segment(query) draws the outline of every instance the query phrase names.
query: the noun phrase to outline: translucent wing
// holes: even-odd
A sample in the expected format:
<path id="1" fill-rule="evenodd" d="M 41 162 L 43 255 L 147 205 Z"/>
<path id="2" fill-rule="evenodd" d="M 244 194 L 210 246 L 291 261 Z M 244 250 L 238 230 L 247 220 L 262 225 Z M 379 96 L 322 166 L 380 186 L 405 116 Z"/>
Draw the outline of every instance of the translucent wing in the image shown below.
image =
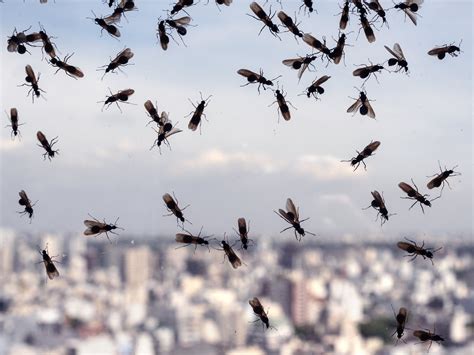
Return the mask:
<path id="1" fill-rule="evenodd" d="M 441 46 L 443 47 L 438 47 L 434 48 L 429 51 L 428 52 L 429 55 L 437 56 L 439 54 L 446 53 L 448 48 L 447 46 Z"/>
<path id="2" fill-rule="evenodd" d="M 247 226 L 245 218 L 239 218 L 238 221 L 238 227 L 239 231 L 241 234 L 245 234 L 247 231 Z"/>
<path id="3" fill-rule="evenodd" d="M 369 101 L 368 100 L 363 104 L 365 104 L 368 110 L 368 116 L 371 118 L 375 118 L 376 116 L 374 111 Z"/>
<path id="4" fill-rule="evenodd" d="M 405 58 L 404 54 L 399 44 L 397 43 L 395 43 L 393 47 L 393 50 L 396 55 L 397 58 L 402 60 L 406 59 Z"/>
<path id="5" fill-rule="evenodd" d="M 441 182 L 442 182 L 441 177 L 441 175 L 438 175 L 430 181 L 429 181 L 427 185 L 428 189 L 432 189 L 436 187 L 440 186 Z"/>
<path id="6" fill-rule="evenodd" d="M 298 213 L 296 208 L 293 202 L 289 197 L 286 202 L 286 207 L 287 211 L 294 215 L 296 218 L 298 215 Z"/>
<path id="7" fill-rule="evenodd" d="M 314 87 L 315 86 L 319 86 L 331 78 L 330 76 L 325 75 L 321 77 L 313 82 Z"/>
<path id="8" fill-rule="evenodd" d="M 380 141 L 375 141 L 367 145 L 364 149 L 364 151 L 367 150 L 371 150 L 369 151 L 374 152 L 380 145 L 381 144 Z"/>
<path id="9" fill-rule="evenodd" d="M 397 245 L 399 248 L 405 251 L 407 251 L 413 248 L 414 246 L 412 244 L 405 242 L 398 242 Z"/>
<path id="10" fill-rule="evenodd" d="M 374 199 L 378 202 L 380 207 L 385 207 L 385 205 L 382 197 L 379 193 L 379 192 L 375 190 L 376 191 L 371 192 L 372 195 Z"/>
<path id="11" fill-rule="evenodd" d="M 347 113 L 351 113 L 355 112 L 362 106 L 362 102 L 359 97 L 347 110 Z"/>
<path id="12" fill-rule="evenodd" d="M 30 65 L 26 65 L 25 70 L 25 71 L 27 75 L 31 80 L 31 82 L 36 82 L 36 78 L 33 70 L 31 66 Z"/>
<path id="13" fill-rule="evenodd" d="M 59 273 L 53 262 L 48 262 L 44 261 L 45 266 L 47 274 L 49 279 L 52 280 L 56 277 L 59 277 Z"/>
<path id="14" fill-rule="evenodd" d="M 398 185 L 406 194 L 416 192 L 410 185 L 404 182 L 400 182 Z"/>
<path id="15" fill-rule="evenodd" d="M 252 76 L 256 78 L 255 80 L 257 80 L 262 77 L 258 74 L 254 72 L 247 69 L 240 69 L 236 72 L 239 74 L 247 78 L 251 77 Z"/>

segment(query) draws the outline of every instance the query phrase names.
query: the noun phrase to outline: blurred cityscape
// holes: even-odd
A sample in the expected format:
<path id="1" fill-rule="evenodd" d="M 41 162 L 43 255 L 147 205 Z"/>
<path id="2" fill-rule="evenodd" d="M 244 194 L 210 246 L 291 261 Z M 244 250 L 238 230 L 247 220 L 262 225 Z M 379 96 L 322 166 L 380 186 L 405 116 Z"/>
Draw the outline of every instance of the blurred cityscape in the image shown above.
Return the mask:
<path id="1" fill-rule="evenodd" d="M 432 343 L 429 354 L 474 354 L 474 267 L 472 239 L 445 239 L 423 236 L 429 246 L 444 248 L 434 256 L 434 265 L 420 257 L 410 263 L 396 244 L 397 239 L 384 242 L 307 237 L 299 244 L 288 235 L 254 237 L 255 243 L 246 251 L 233 247 L 245 264 L 235 271 L 219 248 L 218 241 L 210 240 L 210 251 L 204 246 L 179 248 L 173 237 L 148 239 L 134 239 L 124 233 L 109 243 L 105 236 L 87 238 L 81 235 L 22 235 L 2 229 L 0 256 L 0 354 L 41 354 L 64 355 L 103 354 L 230 354 L 424 354 L 428 349 L 428 343 L 419 344 L 412 334 L 415 329 L 434 329 L 446 340 L 441 344 Z M 48 280 L 39 251 L 47 244 L 50 255 L 56 256 L 60 278 Z M 402 306 L 409 309 L 404 341 L 396 342 L 396 323 L 392 307 L 397 311 Z M 271 328 L 265 330 L 247 302 L 256 295 L 268 312 Z"/>

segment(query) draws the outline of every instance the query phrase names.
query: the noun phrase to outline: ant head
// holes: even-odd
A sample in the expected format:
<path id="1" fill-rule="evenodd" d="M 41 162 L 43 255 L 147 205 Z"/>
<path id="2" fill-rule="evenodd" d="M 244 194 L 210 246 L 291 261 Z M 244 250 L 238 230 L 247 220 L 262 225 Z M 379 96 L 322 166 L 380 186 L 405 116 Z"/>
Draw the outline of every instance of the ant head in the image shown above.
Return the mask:
<path id="1" fill-rule="evenodd" d="M 276 24 L 272 24 L 271 27 L 271 31 L 274 32 L 278 33 L 279 31 L 279 29 L 277 25 Z"/>
<path id="2" fill-rule="evenodd" d="M 183 223 L 185 222 L 185 220 L 184 216 L 182 216 L 178 219 Z"/>
<path id="3" fill-rule="evenodd" d="M 429 207 L 431 207 L 431 202 L 428 200 L 426 200 L 422 203 Z"/>

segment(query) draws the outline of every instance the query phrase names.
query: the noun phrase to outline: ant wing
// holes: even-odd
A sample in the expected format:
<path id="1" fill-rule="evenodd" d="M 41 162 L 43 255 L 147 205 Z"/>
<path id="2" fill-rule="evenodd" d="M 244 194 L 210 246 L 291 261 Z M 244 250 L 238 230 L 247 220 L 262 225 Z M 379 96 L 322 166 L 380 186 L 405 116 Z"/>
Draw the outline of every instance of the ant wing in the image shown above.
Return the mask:
<path id="1" fill-rule="evenodd" d="M 283 64 L 290 67 L 293 67 L 293 65 L 296 61 L 297 62 L 303 63 L 303 58 L 295 58 L 293 59 L 287 59 L 282 61 Z"/>
<path id="2" fill-rule="evenodd" d="M 182 17 L 177 19 L 172 20 L 176 23 L 183 26 L 188 25 L 191 21 L 191 17 L 187 16 Z"/>
<path id="3" fill-rule="evenodd" d="M 362 106 L 362 102 L 360 98 L 359 98 L 347 109 L 347 113 L 350 113 L 355 112 Z"/>
<path id="4" fill-rule="evenodd" d="M 438 175 L 430 181 L 429 181 L 427 185 L 428 189 L 432 189 L 439 186 L 441 184 L 442 180 L 442 176 L 440 175 Z"/>
<path id="5" fill-rule="evenodd" d="M 440 47 L 436 47 L 428 51 L 428 55 L 436 56 L 440 54 L 446 53 L 448 49 L 448 47 L 447 46 L 444 46 Z"/>
<path id="6" fill-rule="evenodd" d="M 177 233 L 175 238 L 176 242 L 189 244 L 193 237 L 187 234 L 181 233 Z"/>
<path id="7" fill-rule="evenodd" d="M 144 106 L 147 111 L 151 116 L 153 111 L 154 114 L 158 110 L 154 107 L 153 103 L 149 100 L 147 100 L 144 104 Z"/>
<path id="8" fill-rule="evenodd" d="M 287 216 L 291 213 L 297 219 L 298 216 L 298 212 L 293 202 L 289 197 L 286 202 L 286 206 L 287 212 L 288 210 Z"/>
<path id="9" fill-rule="evenodd" d="M 378 202 L 381 207 L 385 207 L 385 205 L 382 197 L 379 193 L 379 192 L 375 190 L 376 191 L 371 192 L 372 195 L 374 199 Z"/>
<path id="10" fill-rule="evenodd" d="M 374 111 L 369 101 L 367 100 L 366 99 L 365 104 L 368 110 L 368 116 L 371 118 L 375 118 L 376 116 Z"/>
<path id="11" fill-rule="evenodd" d="M 403 10 L 405 13 L 410 19 L 413 23 L 415 25 L 417 25 L 417 19 L 416 14 L 411 11 L 410 9 L 403 9 Z"/>
<path id="12" fill-rule="evenodd" d="M 34 72 L 31 66 L 30 65 L 26 65 L 25 67 L 25 71 L 28 77 L 31 79 L 31 83 L 36 83 L 37 81 L 36 77 L 35 76 Z"/>
<path id="13" fill-rule="evenodd" d="M 265 12 L 260 6 L 260 5 L 255 2 L 253 2 L 250 4 L 250 8 L 254 13 L 255 15 L 261 19 L 262 12 L 265 16 L 267 16 Z"/>
<path id="14" fill-rule="evenodd" d="M 173 129 L 165 134 L 165 138 L 167 138 L 177 133 L 183 132 L 182 131 L 182 130 L 177 128 L 173 128 Z"/>
<path id="15" fill-rule="evenodd" d="M 247 78 L 252 77 L 252 76 L 256 78 L 256 80 L 260 79 L 261 77 L 261 75 L 254 72 L 250 70 L 246 69 L 240 69 L 236 72 L 239 74 Z"/>
<path id="16" fill-rule="evenodd" d="M 169 193 L 165 193 L 162 198 L 163 198 L 163 200 L 167 206 L 169 205 L 171 206 L 172 204 L 175 208 L 177 205 L 173 198 Z"/>
<path id="17" fill-rule="evenodd" d="M 135 91 L 132 89 L 127 89 L 119 91 L 118 95 L 119 94 L 128 96 L 132 96 L 130 95 L 134 94 Z"/>
<path id="18" fill-rule="evenodd" d="M 252 298 L 254 299 L 249 300 L 249 303 L 250 305 L 253 309 L 255 313 L 258 313 L 254 310 L 263 310 L 263 307 L 260 302 L 258 298 L 256 297 Z"/>
<path id="19" fill-rule="evenodd" d="M 369 68 L 370 67 L 365 66 L 365 67 L 358 68 L 353 71 L 353 76 L 359 76 L 359 78 L 362 74 L 367 73 L 367 72 Z"/>
<path id="20" fill-rule="evenodd" d="M 112 63 L 116 63 L 121 59 L 119 58 L 126 57 L 127 59 L 131 59 L 134 55 L 130 48 L 127 48 L 125 49 L 116 55 L 116 57 L 112 62 Z"/>
<path id="21" fill-rule="evenodd" d="M 44 263 L 48 277 L 51 281 L 52 280 L 56 277 L 59 277 L 59 273 L 56 267 L 52 261 L 48 262 L 44 261 Z"/>
<path id="22" fill-rule="evenodd" d="M 396 57 L 400 60 L 405 60 L 405 57 L 403 52 L 399 44 L 397 43 L 395 43 L 393 47 L 393 51 L 396 55 Z"/>
<path id="23" fill-rule="evenodd" d="M 247 226 L 245 218 L 238 218 L 238 225 L 239 233 L 244 234 L 247 232 Z"/>
<path id="24" fill-rule="evenodd" d="M 236 269 L 242 265 L 242 263 L 240 259 L 235 253 L 231 247 L 229 246 L 227 253 L 228 258 L 232 265 L 234 269 Z"/>
<path id="25" fill-rule="evenodd" d="M 412 250 L 415 246 L 413 244 L 405 242 L 398 242 L 397 244 L 398 248 L 403 249 L 401 250 L 407 251 Z"/>
<path id="26" fill-rule="evenodd" d="M 404 192 L 408 194 L 411 193 L 416 192 L 410 185 L 404 182 L 400 182 L 398 185 Z"/>
<path id="27" fill-rule="evenodd" d="M 371 143 L 364 148 L 364 151 L 369 150 L 373 153 L 380 145 L 380 141 L 375 141 Z"/>
<path id="28" fill-rule="evenodd" d="M 331 78 L 331 76 L 329 76 L 325 75 L 321 77 L 313 82 L 314 87 L 315 86 L 319 86 Z"/>
<path id="29" fill-rule="evenodd" d="M 29 200 L 25 191 L 23 190 L 22 189 L 19 193 L 20 198 L 26 202 L 28 201 L 29 203 Z"/>

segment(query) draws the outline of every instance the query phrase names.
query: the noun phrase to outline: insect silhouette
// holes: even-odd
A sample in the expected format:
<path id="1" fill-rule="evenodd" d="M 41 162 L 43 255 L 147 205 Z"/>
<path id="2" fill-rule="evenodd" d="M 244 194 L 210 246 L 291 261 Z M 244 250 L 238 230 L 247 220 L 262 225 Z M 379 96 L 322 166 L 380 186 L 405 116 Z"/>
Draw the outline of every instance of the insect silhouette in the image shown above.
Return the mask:
<path id="1" fill-rule="evenodd" d="M 433 341 L 439 344 L 440 346 L 440 342 L 444 341 L 445 339 L 436 333 L 436 331 L 435 326 L 433 332 L 427 329 L 425 330 L 416 330 L 413 332 L 413 336 L 417 337 L 420 341 L 420 343 L 428 342 L 429 341 L 430 343 L 428 347 L 427 351 L 429 351 L 431 347 Z"/>
<path id="2" fill-rule="evenodd" d="M 153 129 L 158 135 L 150 149 L 151 150 L 155 145 L 158 146 L 161 155 L 161 144 L 164 142 L 171 150 L 171 146 L 168 140 L 169 137 L 177 133 L 183 132 L 182 130 L 177 128 L 173 126 L 171 122 L 168 118 L 167 112 L 162 112 L 160 119 L 160 123 L 162 123 L 157 131 L 154 127 Z"/>
<path id="3" fill-rule="evenodd" d="M 264 28 L 268 26 L 270 33 L 281 40 L 279 36 L 278 35 L 279 29 L 277 25 L 272 22 L 272 18 L 275 16 L 271 14 L 271 8 L 269 15 L 264 11 L 258 3 L 254 2 L 250 3 L 250 8 L 252 11 L 257 17 L 254 16 L 249 14 L 247 15 L 249 16 L 260 21 L 264 23 L 264 24 L 260 31 L 259 30 L 259 35 L 260 35 Z"/>
<path id="4" fill-rule="evenodd" d="M 295 228 L 294 229 L 295 238 L 299 241 L 304 237 L 306 233 L 315 236 L 317 235 L 311 232 L 306 231 L 301 227 L 301 223 L 309 219 L 309 217 L 300 221 L 299 218 L 299 208 L 296 208 L 292 200 L 289 197 L 286 202 L 286 211 L 279 209 L 278 212 L 274 211 L 276 214 L 288 223 L 292 225 L 284 229 L 279 233 L 281 233 L 291 228 Z"/>
<path id="5" fill-rule="evenodd" d="M 433 199 L 429 200 L 425 198 L 430 195 L 426 195 L 428 194 L 423 195 L 418 192 L 418 189 L 416 185 L 413 180 L 412 178 L 411 180 L 412 182 L 415 187 L 415 188 L 404 182 L 401 182 L 397 185 L 409 196 L 407 197 L 402 197 L 400 198 L 414 200 L 416 201 L 410 206 L 409 211 L 416 203 L 420 203 L 420 206 L 424 214 L 424 210 L 423 205 L 425 205 L 429 207 L 431 207 L 431 202 L 441 197 L 442 196 L 439 196 Z"/>
<path id="6" fill-rule="evenodd" d="M 323 42 L 322 42 L 317 39 L 313 36 L 307 33 L 306 32 L 303 36 L 303 41 L 310 46 L 315 49 L 322 53 L 326 58 L 330 58 L 331 52 L 331 50 L 326 46 L 326 42 L 324 39 Z"/>
<path id="7" fill-rule="evenodd" d="M 343 160 L 340 162 L 350 162 L 351 166 L 354 166 L 354 171 L 356 171 L 360 165 L 360 163 L 362 163 L 364 167 L 365 170 L 367 170 L 366 165 L 364 161 L 367 157 L 372 156 L 375 151 L 380 145 L 380 141 L 374 141 L 369 144 L 360 152 L 356 150 L 356 151 L 358 155 L 348 160 Z"/>
<path id="8" fill-rule="evenodd" d="M 219 250 L 223 250 L 225 254 L 224 258 L 227 257 L 227 258 L 234 269 L 236 269 L 242 265 L 242 262 L 232 248 L 232 246 L 228 244 L 229 243 L 222 239 L 221 243 L 222 249 Z"/>
<path id="9" fill-rule="evenodd" d="M 373 199 L 371 203 L 371 205 L 363 209 L 367 209 L 371 207 L 378 211 L 377 215 L 377 219 L 380 215 L 381 221 L 381 225 L 382 225 L 390 219 L 388 218 L 394 214 L 389 214 L 385 204 L 385 201 L 383 197 L 379 192 L 375 190 L 375 191 L 371 192 Z"/>
<path id="10" fill-rule="evenodd" d="M 282 11 L 279 11 L 277 15 L 280 20 L 282 23 L 288 30 L 290 32 L 296 37 L 294 38 L 298 37 L 302 38 L 304 33 L 298 28 L 298 24 L 295 23 L 292 18 Z"/>
<path id="11" fill-rule="evenodd" d="M 404 238 L 408 241 L 406 242 L 401 241 L 397 243 L 398 248 L 402 249 L 409 254 L 403 256 L 412 258 L 408 261 L 414 261 L 418 256 L 422 256 L 424 260 L 425 259 L 429 259 L 434 266 L 433 259 L 435 253 L 442 249 L 442 247 L 436 249 L 432 248 L 424 248 L 424 240 L 421 246 L 418 246 L 416 242 L 407 238 Z"/>
<path id="12" fill-rule="evenodd" d="M 394 8 L 401 10 L 405 13 L 406 17 L 407 15 L 413 23 L 415 25 L 417 25 L 417 17 L 418 13 L 417 13 L 420 7 L 423 2 L 423 0 L 404 0 L 406 1 L 396 4 L 395 4 Z"/>
<path id="13" fill-rule="evenodd" d="M 458 176 L 462 174 L 459 172 L 454 171 L 454 170 L 457 166 L 457 165 L 450 169 L 448 170 L 445 166 L 445 170 L 443 171 L 439 162 L 438 160 L 439 170 L 440 168 L 440 174 L 435 174 L 429 177 L 436 176 L 431 180 L 427 183 L 428 190 L 429 189 L 437 188 L 441 186 L 442 186 L 441 192 L 441 194 L 444 188 L 446 182 L 449 188 L 451 188 L 447 179 L 451 176 Z"/>
<path id="14" fill-rule="evenodd" d="M 11 138 L 13 139 L 17 136 L 21 137 L 21 134 L 19 130 L 19 126 L 21 125 L 23 125 L 18 123 L 18 112 L 16 108 L 11 108 L 10 111 L 10 115 L 9 119 L 10 121 L 10 125 L 5 126 L 7 127 L 11 127 L 12 129 L 11 134 Z M 7 116 L 8 118 L 8 113 Z"/>
<path id="15" fill-rule="evenodd" d="M 31 92 L 33 103 L 34 101 L 34 96 L 39 97 L 41 96 L 41 92 L 45 93 L 45 91 L 39 88 L 38 83 L 38 82 L 40 78 L 40 73 L 38 74 L 38 78 L 36 78 L 35 74 L 31 66 L 30 65 L 26 65 L 25 69 L 26 75 L 25 80 L 27 83 L 19 85 L 20 86 L 29 86 L 30 88 L 27 94 L 27 97 Z"/>
<path id="16" fill-rule="evenodd" d="M 341 15 L 339 23 L 339 29 L 341 30 L 345 30 L 347 26 L 347 24 L 349 20 L 349 11 L 350 9 L 349 4 L 349 0 L 347 0 L 344 2 L 344 6 L 342 8 Z"/>
<path id="17" fill-rule="evenodd" d="M 178 205 L 178 201 L 176 197 L 173 192 L 174 199 L 169 193 L 165 193 L 162 198 L 166 205 L 167 209 L 167 210 L 171 213 L 164 216 L 169 216 L 173 215 L 177 218 L 177 222 L 180 221 L 184 224 L 185 221 L 188 221 L 190 223 L 187 219 L 186 220 L 182 211 L 188 207 L 190 206 L 188 205 L 181 209 Z"/>
<path id="18" fill-rule="evenodd" d="M 46 156 L 51 162 L 51 158 L 54 158 L 55 154 L 59 154 L 59 150 L 53 150 L 53 146 L 57 143 L 57 138 L 59 137 L 55 137 L 49 142 L 44 134 L 40 131 L 38 131 L 37 134 L 37 138 L 40 143 L 39 147 L 41 147 L 46 151 L 43 155 L 44 159 L 46 159 Z"/>
<path id="19" fill-rule="evenodd" d="M 23 54 L 28 51 L 27 50 L 24 44 L 28 43 L 27 42 L 27 35 L 25 32 L 29 30 L 31 27 L 20 32 L 18 32 L 15 28 L 12 34 L 7 40 L 7 48 L 8 52 L 18 52 L 19 54 Z"/>
<path id="20" fill-rule="evenodd" d="M 306 55 L 305 57 L 301 57 L 292 59 L 287 59 L 282 61 L 283 64 L 293 69 L 298 70 L 297 78 L 300 80 L 302 76 L 305 71 L 310 65 L 314 67 L 312 64 L 313 61 L 318 58 L 316 55 Z"/>
<path id="21" fill-rule="evenodd" d="M 301 11 L 302 7 L 304 12 L 304 13 L 308 12 L 308 15 L 314 11 L 313 2 L 313 0 L 305 0 L 301 1 L 303 2 L 301 6 L 300 4 L 299 10 Z"/>
<path id="22" fill-rule="evenodd" d="M 109 90 L 111 94 L 111 96 L 107 96 L 105 101 L 100 101 L 97 103 L 104 102 L 104 104 L 102 108 L 102 112 L 105 106 L 108 105 L 107 108 L 108 109 L 112 103 L 115 103 L 119 109 L 122 114 L 122 111 L 118 104 L 118 100 L 119 101 L 123 103 L 129 104 L 131 103 L 127 102 L 130 96 L 134 94 L 135 91 L 132 89 L 127 89 L 119 91 L 115 94 L 112 93 L 109 88 Z"/>
<path id="23" fill-rule="evenodd" d="M 455 44 L 438 46 L 428 51 L 428 55 L 435 56 L 440 60 L 444 59 L 446 55 L 447 54 L 448 54 L 453 57 L 457 57 L 458 55 L 461 51 L 460 47 L 461 43 L 458 46 L 454 45 Z"/>
<path id="24" fill-rule="evenodd" d="M 376 74 L 376 73 L 381 71 L 381 70 L 385 69 L 382 65 L 378 64 L 375 64 L 375 65 L 371 63 L 371 65 L 363 65 L 362 67 L 358 68 L 353 71 L 353 76 L 356 76 L 361 78 L 364 79 L 364 83 L 369 79 L 371 75 L 374 75 L 378 83 L 378 80 Z"/>
<path id="25" fill-rule="evenodd" d="M 48 36 L 44 28 L 40 23 L 40 27 L 41 29 L 39 33 L 40 37 L 40 38 L 43 44 L 42 50 L 47 53 L 50 57 L 51 59 L 56 58 L 55 44 L 51 42 L 51 37 Z"/>
<path id="26" fill-rule="evenodd" d="M 393 47 L 393 50 L 388 47 L 389 46 L 384 46 L 385 48 L 393 57 L 388 60 L 388 65 L 391 66 L 397 65 L 399 67 L 394 72 L 398 72 L 404 69 L 407 74 L 409 70 L 408 68 L 408 64 L 406 60 L 402 50 L 399 44 L 395 43 Z"/>
<path id="27" fill-rule="evenodd" d="M 84 236 L 92 236 L 96 237 L 104 233 L 105 233 L 108 240 L 112 242 L 109 237 L 108 233 L 119 235 L 113 230 L 119 229 L 123 230 L 123 228 L 117 226 L 119 216 L 113 224 L 109 224 L 104 219 L 102 223 L 94 217 L 89 214 L 89 216 L 94 220 L 84 220 L 84 225 L 88 228 L 84 232 Z"/>
<path id="28" fill-rule="evenodd" d="M 358 111 L 363 116 L 367 115 L 371 118 L 375 118 L 376 116 L 374 111 L 370 103 L 371 100 L 369 100 L 366 93 L 364 89 L 359 92 L 359 98 L 357 99 L 353 98 L 351 99 L 357 100 L 347 109 L 347 113 L 353 113 L 353 115 Z"/>
<path id="29" fill-rule="evenodd" d="M 121 0 L 121 1 L 118 5 L 114 10 L 112 14 L 104 18 L 105 22 L 110 25 L 111 24 L 120 22 L 122 15 L 125 17 L 125 12 L 135 10 L 135 4 L 133 0 Z"/>
<path id="30" fill-rule="evenodd" d="M 194 2 L 194 0 L 178 0 L 174 5 L 171 11 L 170 12 L 171 15 L 173 15 L 184 9 L 186 7 L 192 6 Z"/>
<path id="31" fill-rule="evenodd" d="M 149 121 L 147 125 L 152 122 L 155 122 L 160 126 L 164 125 L 163 121 L 159 114 L 158 115 L 157 109 L 150 100 L 147 100 L 144 104 L 144 106 L 148 114 L 148 115 L 153 119 Z"/>
<path id="32" fill-rule="evenodd" d="M 257 321 L 260 320 L 264 325 L 267 329 L 270 328 L 275 328 L 270 326 L 268 316 L 258 298 L 254 297 L 253 299 L 249 300 L 249 305 L 251 306 L 254 313 L 258 318 Z"/>
<path id="33" fill-rule="evenodd" d="M 186 231 L 186 233 L 177 233 L 175 237 L 176 242 L 187 244 L 177 248 L 176 249 L 189 246 L 189 245 L 193 245 L 195 246 L 195 250 L 193 251 L 196 251 L 198 245 L 206 246 L 210 253 L 209 242 L 207 239 L 211 236 L 203 237 L 201 237 L 202 227 L 198 235 L 196 236 L 192 235 L 190 232 Z"/>
<path id="34" fill-rule="evenodd" d="M 18 212 L 19 214 L 23 215 L 27 214 L 30 219 L 30 224 L 34 213 L 33 206 L 37 203 L 32 204 L 25 191 L 21 190 L 19 193 L 20 199 L 18 202 L 21 206 L 24 206 L 24 211 Z"/>
<path id="35" fill-rule="evenodd" d="M 216 6 L 218 6 L 219 9 L 219 5 L 221 5 L 230 6 L 232 2 L 232 0 L 215 0 Z"/>
<path id="36" fill-rule="evenodd" d="M 399 340 L 401 340 L 406 343 L 406 341 L 402 338 L 404 334 L 405 329 L 405 325 L 408 317 L 408 312 L 406 308 L 404 307 L 400 307 L 398 314 L 395 314 L 395 312 L 392 305 L 392 310 L 397 323 L 397 326 L 395 330 L 392 334 L 392 338 L 396 333 L 397 335 L 397 344 Z"/>
<path id="37" fill-rule="evenodd" d="M 74 53 L 73 54 L 66 56 L 63 61 L 60 60 L 56 58 L 52 58 L 51 57 L 50 62 L 53 66 L 58 68 L 55 73 L 56 74 L 60 69 L 64 70 L 67 75 L 75 79 L 84 77 L 84 74 L 79 68 L 72 65 L 67 64 L 67 61 L 71 58 Z"/>
<path id="38" fill-rule="evenodd" d="M 360 23 L 366 37 L 366 38 L 370 44 L 371 43 L 375 42 L 376 38 L 373 30 L 371 26 L 371 24 L 364 13 L 363 12 L 360 16 Z"/>
<path id="39" fill-rule="evenodd" d="M 134 55 L 130 48 L 125 48 L 125 49 L 118 53 L 114 59 L 108 64 L 101 67 L 101 68 L 105 68 L 105 72 L 102 78 L 109 72 L 114 72 L 115 69 L 121 70 L 120 66 L 127 66 L 129 61 Z"/>
<path id="40" fill-rule="evenodd" d="M 287 122 L 291 119 L 291 114 L 288 105 L 289 103 L 293 108 L 297 109 L 291 104 L 291 102 L 286 100 L 285 97 L 286 95 L 282 88 L 281 90 L 277 89 L 274 93 L 276 100 L 272 104 L 268 105 L 271 106 L 276 103 L 278 104 L 278 117 L 280 117 L 280 113 Z"/>
<path id="41" fill-rule="evenodd" d="M 106 18 L 100 18 L 95 15 L 93 11 L 94 18 L 88 18 L 94 21 L 94 23 L 101 27 L 101 35 L 104 29 L 105 30 L 106 30 L 109 35 L 117 39 L 121 36 L 121 34 L 117 26 L 113 24 L 109 24 L 105 19 Z"/>
<path id="42" fill-rule="evenodd" d="M 59 277 L 59 273 L 53 261 L 54 257 L 55 256 L 51 257 L 48 255 L 47 247 L 43 250 L 38 252 L 42 255 L 43 261 L 47 275 L 50 280 L 53 280 L 55 277 Z"/>
<path id="43" fill-rule="evenodd" d="M 159 18 L 158 25 L 157 33 L 156 35 L 160 42 L 160 44 L 163 50 L 167 50 L 169 42 L 169 38 L 168 34 L 166 30 L 166 24 L 165 20 L 160 20 Z"/>
<path id="44" fill-rule="evenodd" d="M 194 112 L 192 110 L 188 116 L 192 114 L 192 116 L 188 124 L 188 128 L 193 131 L 195 131 L 199 127 L 201 132 L 201 128 L 202 122 L 201 117 L 207 118 L 206 117 L 204 113 L 205 106 L 206 108 L 209 103 L 209 99 L 213 96 L 211 95 L 207 98 L 204 100 L 202 96 L 202 93 L 200 92 L 201 97 L 201 101 L 199 102 L 197 106 L 196 107 L 192 101 L 188 99 L 195 109 Z"/>
<path id="45" fill-rule="evenodd" d="M 321 77 L 313 81 L 313 82 L 310 86 L 306 88 L 306 91 L 302 94 L 306 94 L 309 99 L 312 95 L 317 101 L 319 99 L 317 95 L 322 95 L 325 91 L 325 90 L 321 85 L 331 78 L 330 76 L 325 75 Z"/>
<path id="46" fill-rule="evenodd" d="M 260 87 L 263 87 L 264 90 L 266 90 L 266 86 L 273 86 L 273 80 L 275 80 L 281 76 L 279 76 L 270 80 L 266 79 L 263 75 L 263 71 L 264 70 L 260 69 L 260 74 L 258 74 L 250 70 L 246 69 L 239 69 L 237 72 L 238 74 L 247 78 L 248 83 L 240 86 L 246 86 L 250 84 L 257 83 L 258 83 L 258 91 L 260 94 Z"/>
<path id="47" fill-rule="evenodd" d="M 169 28 L 176 30 L 176 31 L 180 37 L 184 45 L 186 45 L 185 44 L 182 38 L 184 36 L 188 33 L 187 32 L 186 26 L 188 26 L 189 25 L 191 21 L 191 17 L 187 16 L 186 16 L 176 19 L 172 19 L 170 18 L 165 20 L 165 21 Z"/>
<path id="48" fill-rule="evenodd" d="M 339 64 L 344 54 L 344 50 L 346 38 L 346 36 L 343 32 L 339 37 L 336 46 L 331 50 L 329 54 L 329 58 L 336 64 Z"/>
<path id="49" fill-rule="evenodd" d="M 245 218 L 241 217 L 242 218 L 238 218 L 237 224 L 238 228 L 236 231 L 239 236 L 241 243 L 241 248 L 242 248 L 246 250 L 248 249 L 249 240 L 250 242 L 252 240 L 248 238 L 249 228 L 247 228 L 247 224 Z"/>
<path id="50" fill-rule="evenodd" d="M 387 24 L 388 27 L 388 23 L 386 19 L 386 13 L 385 11 L 378 0 L 369 0 L 369 2 L 368 2 L 364 0 L 365 5 L 370 9 L 370 10 L 375 12 L 377 18 L 381 18 L 383 22 L 383 24 Z"/>

